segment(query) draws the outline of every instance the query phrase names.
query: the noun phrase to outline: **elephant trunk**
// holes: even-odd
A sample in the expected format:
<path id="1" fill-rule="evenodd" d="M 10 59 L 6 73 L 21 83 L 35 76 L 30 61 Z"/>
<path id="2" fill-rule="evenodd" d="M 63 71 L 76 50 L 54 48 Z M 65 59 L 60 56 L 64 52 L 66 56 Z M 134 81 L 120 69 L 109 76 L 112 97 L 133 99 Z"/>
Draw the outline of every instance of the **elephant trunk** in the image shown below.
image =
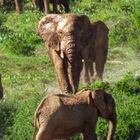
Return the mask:
<path id="1" fill-rule="evenodd" d="M 116 123 L 117 119 L 116 118 L 116 114 L 112 115 L 114 116 L 109 120 L 109 127 L 108 131 L 107 140 L 113 140 L 113 138 L 115 133 L 116 127 Z"/>
<path id="2" fill-rule="evenodd" d="M 66 49 L 66 54 L 68 61 L 68 72 L 69 82 L 71 86 L 73 94 L 74 93 L 76 93 L 78 88 L 79 81 L 80 75 L 80 71 L 81 73 L 82 67 L 83 65 L 81 56 L 79 56 L 77 55 L 76 44 L 75 42 L 71 42 L 67 45 L 71 46 Z"/>

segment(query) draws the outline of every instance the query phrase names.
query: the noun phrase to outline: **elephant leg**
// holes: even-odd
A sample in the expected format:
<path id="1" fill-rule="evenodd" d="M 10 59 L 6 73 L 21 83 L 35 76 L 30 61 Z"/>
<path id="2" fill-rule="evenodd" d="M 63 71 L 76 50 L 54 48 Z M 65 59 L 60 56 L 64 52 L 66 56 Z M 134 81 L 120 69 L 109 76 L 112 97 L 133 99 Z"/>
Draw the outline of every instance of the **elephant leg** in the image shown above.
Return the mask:
<path id="1" fill-rule="evenodd" d="M 19 15 L 22 11 L 23 9 L 23 0 L 15 0 L 16 10 L 16 11 Z"/>
<path id="2" fill-rule="evenodd" d="M 72 92 L 75 93 L 77 92 L 78 87 L 79 83 L 80 75 L 83 65 L 82 61 L 80 58 L 77 62 L 71 63 L 68 64 L 68 73 L 70 84 L 72 88 Z"/>
<path id="3" fill-rule="evenodd" d="M 85 129 L 83 133 L 83 139 L 86 140 L 98 140 L 96 135 L 95 130 L 93 130 L 92 126 L 91 126 L 88 124 L 86 124 L 85 127 Z"/>
<path id="4" fill-rule="evenodd" d="M 90 82 L 89 71 L 88 64 L 85 60 L 83 63 L 83 69 L 81 74 L 82 76 L 82 82 L 85 83 L 89 83 Z"/>
<path id="5" fill-rule="evenodd" d="M 96 79 L 94 79 L 94 75 L 93 62 L 91 61 L 89 62 L 88 63 L 88 70 L 90 82 L 92 82 Z"/>
<path id="6" fill-rule="evenodd" d="M 53 0 L 53 13 L 58 13 L 56 0 Z"/>
<path id="7" fill-rule="evenodd" d="M 104 56 L 104 54 L 105 53 L 101 52 L 96 53 L 99 55 L 96 55 L 95 62 L 95 68 L 96 72 L 94 76 L 95 79 L 100 78 L 102 80 L 103 77 L 104 67 L 106 59 Z"/>
<path id="8" fill-rule="evenodd" d="M 59 8 L 61 12 L 63 11 L 63 7 L 62 4 L 59 4 Z"/>
<path id="9" fill-rule="evenodd" d="M 88 133 L 83 135 L 83 140 L 98 140 L 96 134 L 95 134 L 92 132 Z"/>
<path id="10" fill-rule="evenodd" d="M 45 13 L 48 14 L 46 13 L 50 13 L 49 0 L 43 0 L 44 2 Z"/>

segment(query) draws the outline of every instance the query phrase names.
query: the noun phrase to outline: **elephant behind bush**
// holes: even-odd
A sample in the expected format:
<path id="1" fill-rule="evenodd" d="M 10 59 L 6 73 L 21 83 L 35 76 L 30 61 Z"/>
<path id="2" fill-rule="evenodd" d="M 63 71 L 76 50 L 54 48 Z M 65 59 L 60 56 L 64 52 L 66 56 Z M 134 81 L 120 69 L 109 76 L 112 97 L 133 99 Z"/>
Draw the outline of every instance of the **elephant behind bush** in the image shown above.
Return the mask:
<path id="1" fill-rule="evenodd" d="M 108 29 L 106 25 L 101 21 L 93 22 L 90 21 L 88 17 L 84 15 L 66 14 L 62 15 L 50 14 L 41 19 L 38 27 L 39 33 L 42 39 L 43 39 L 48 50 L 49 55 L 53 63 L 62 92 L 71 92 L 75 93 L 77 90 L 79 82 L 80 75 L 83 68 L 82 76 L 83 74 L 84 78 L 85 83 L 86 82 L 90 82 L 94 80 L 97 76 L 102 79 L 104 68 L 105 63 L 106 61 L 108 49 Z M 95 62 L 95 71 L 94 73 L 93 66 L 93 62 Z"/>

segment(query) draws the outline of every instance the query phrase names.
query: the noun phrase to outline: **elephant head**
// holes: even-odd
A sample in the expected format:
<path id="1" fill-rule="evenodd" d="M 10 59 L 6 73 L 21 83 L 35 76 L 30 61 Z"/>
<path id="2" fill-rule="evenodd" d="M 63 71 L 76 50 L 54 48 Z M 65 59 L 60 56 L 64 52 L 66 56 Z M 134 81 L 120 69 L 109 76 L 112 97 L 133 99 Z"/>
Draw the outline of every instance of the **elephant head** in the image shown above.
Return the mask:
<path id="1" fill-rule="evenodd" d="M 117 121 L 116 117 L 115 102 L 111 94 L 109 94 L 104 91 L 100 89 L 93 91 L 91 95 L 91 96 L 92 101 L 93 99 L 94 105 L 97 109 L 99 113 L 100 116 L 108 120 L 109 122 L 109 128 L 107 138 L 107 140 L 113 140 L 114 132 L 115 134 L 116 124 L 116 119 Z"/>
<path id="2" fill-rule="evenodd" d="M 1 78 L 1 73 L 0 75 L 0 98 L 3 98 L 3 90 Z"/>

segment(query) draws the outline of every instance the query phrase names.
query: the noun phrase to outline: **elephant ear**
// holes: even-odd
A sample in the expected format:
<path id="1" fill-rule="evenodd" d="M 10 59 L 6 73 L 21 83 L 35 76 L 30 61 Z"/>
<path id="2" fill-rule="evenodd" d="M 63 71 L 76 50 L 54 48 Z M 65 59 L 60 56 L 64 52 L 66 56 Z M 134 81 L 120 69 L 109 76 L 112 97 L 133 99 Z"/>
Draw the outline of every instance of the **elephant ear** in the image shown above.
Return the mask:
<path id="1" fill-rule="evenodd" d="M 103 118 L 108 118 L 109 116 L 107 106 L 107 102 L 106 104 L 107 100 L 106 102 L 106 97 L 105 97 L 107 93 L 106 93 L 102 90 L 100 89 L 98 89 L 92 92 L 92 97 L 94 105 L 100 113 Z"/>

